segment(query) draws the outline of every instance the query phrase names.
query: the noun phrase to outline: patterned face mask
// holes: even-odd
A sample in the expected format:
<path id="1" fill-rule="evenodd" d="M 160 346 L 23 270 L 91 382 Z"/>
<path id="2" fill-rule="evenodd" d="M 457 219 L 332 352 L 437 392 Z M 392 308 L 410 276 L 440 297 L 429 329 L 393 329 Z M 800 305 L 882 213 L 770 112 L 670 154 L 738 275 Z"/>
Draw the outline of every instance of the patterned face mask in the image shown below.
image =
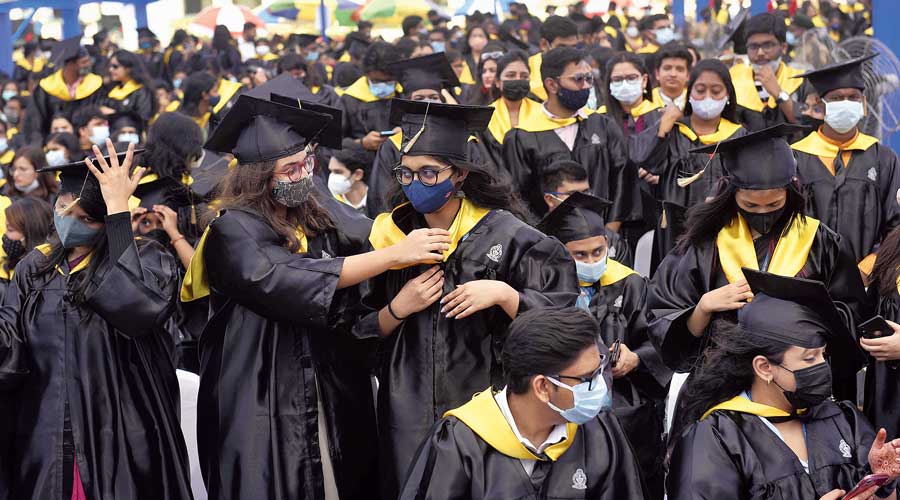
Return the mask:
<path id="1" fill-rule="evenodd" d="M 276 181 L 272 193 L 275 200 L 282 205 L 289 207 L 296 207 L 301 205 L 309 199 L 313 185 L 311 176 L 308 176 L 296 182 L 286 181 Z"/>

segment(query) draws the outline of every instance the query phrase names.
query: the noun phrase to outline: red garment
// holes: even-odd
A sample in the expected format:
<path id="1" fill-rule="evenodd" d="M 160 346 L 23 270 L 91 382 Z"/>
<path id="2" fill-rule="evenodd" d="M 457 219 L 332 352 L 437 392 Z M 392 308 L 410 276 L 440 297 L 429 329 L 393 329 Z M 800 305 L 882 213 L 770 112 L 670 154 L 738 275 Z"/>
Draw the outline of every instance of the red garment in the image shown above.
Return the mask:
<path id="1" fill-rule="evenodd" d="M 86 500 L 86 497 L 77 464 L 77 453 L 73 462 L 73 478 L 72 493 L 71 500 Z"/>

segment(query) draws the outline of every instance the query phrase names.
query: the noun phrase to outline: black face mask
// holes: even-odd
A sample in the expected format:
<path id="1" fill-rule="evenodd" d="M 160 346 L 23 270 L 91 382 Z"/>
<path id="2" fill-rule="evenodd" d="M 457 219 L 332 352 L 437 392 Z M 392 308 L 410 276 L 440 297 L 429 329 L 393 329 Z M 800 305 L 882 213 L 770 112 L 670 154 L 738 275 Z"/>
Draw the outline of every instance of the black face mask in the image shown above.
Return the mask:
<path id="1" fill-rule="evenodd" d="M 780 385 L 776 384 L 783 392 L 785 397 L 795 410 L 808 409 L 814 407 L 828 399 L 832 393 L 832 376 L 830 367 L 827 361 L 814 366 L 794 371 L 780 366 L 794 375 L 796 387 L 795 391 L 784 390 Z"/>
<path id="2" fill-rule="evenodd" d="M 5 234 L 2 237 L 2 247 L 9 261 L 14 262 L 18 261 L 26 252 L 26 249 L 22 241 L 9 239 Z"/>
<path id="3" fill-rule="evenodd" d="M 530 80 L 506 80 L 502 82 L 503 87 L 501 91 L 502 96 L 507 99 L 513 101 L 518 101 L 526 97 L 530 91 Z"/>
<path id="4" fill-rule="evenodd" d="M 154 229 L 141 236 L 142 238 L 154 240 L 167 247 L 170 242 L 168 235 L 164 230 L 160 229 Z"/>
<path id="5" fill-rule="evenodd" d="M 772 230 L 780 219 L 784 212 L 785 206 L 771 212 L 763 213 L 752 213 L 738 207 L 739 212 L 750 228 L 756 231 L 761 235 L 766 235 Z"/>

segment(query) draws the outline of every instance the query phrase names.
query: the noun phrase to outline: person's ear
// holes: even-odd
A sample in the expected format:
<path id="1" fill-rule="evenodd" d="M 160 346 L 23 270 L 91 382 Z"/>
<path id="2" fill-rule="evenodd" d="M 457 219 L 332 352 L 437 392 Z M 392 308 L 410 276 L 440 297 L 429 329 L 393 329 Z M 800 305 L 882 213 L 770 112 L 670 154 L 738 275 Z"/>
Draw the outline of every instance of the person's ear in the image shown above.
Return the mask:
<path id="1" fill-rule="evenodd" d="M 469 173 L 467 170 L 458 170 L 457 173 L 457 178 L 459 183 L 462 183 L 467 177 Z"/>
<path id="2" fill-rule="evenodd" d="M 545 39 L 541 38 L 539 42 L 539 46 L 542 53 L 547 53 L 550 49 L 550 43 Z"/>
<path id="3" fill-rule="evenodd" d="M 767 383 L 771 383 L 774 378 L 774 367 L 765 356 L 758 355 L 752 359 L 752 366 L 756 376 Z"/>
<path id="4" fill-rule="evenodd" d="M 358 168 L 351 172 L 350 178 L 353 182 L 354 181 L 358 182 L 363 180 L 364 175 L 364 171 Z"/>
<path id="5" fill-rule="evenodd" d="M 551 77 L 546 77 L 548 78 L 544 78 L 544 86 L 549 94 L 556 94 L 559 90 L 559 84 L 556 79 Z"/>
<path id="6" fill-rule="evenodd" d="M 552 385 L 547 378 L 542 375 L 537 375 L 532 378 L 530 383 L 532 391 L 538 399 L 545 403 L 549 402 L 551 398 Z"/>
<path id="7" fill-rule="evenodd" d="M 556 204 L 556 200 L 549 194 L 543 194 L 543 199 L 546 204 L 550 209 L 554 208 Z"/>

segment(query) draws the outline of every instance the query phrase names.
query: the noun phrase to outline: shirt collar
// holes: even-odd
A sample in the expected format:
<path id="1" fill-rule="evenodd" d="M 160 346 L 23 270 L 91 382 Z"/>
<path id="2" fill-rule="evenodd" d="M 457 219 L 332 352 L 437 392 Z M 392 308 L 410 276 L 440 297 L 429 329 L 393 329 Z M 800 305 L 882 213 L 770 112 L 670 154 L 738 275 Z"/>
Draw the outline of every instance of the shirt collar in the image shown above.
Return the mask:
<path id="1" fill-rule="evenodd" d="M 555 115 L 547 109 L 545 102 L 541 107 L 542 111 L 549 117 L 553 119 L 564 119 Z M 578 110 L 578 112 L 573 116 L 583 119 L 587 119 L 588 115 L 584 108 L 583 108 Z"/>
<path id="2" fill-rule="evenodd" d="M 566 425 L 562 424 L 554 426 L 547 438 L 539 447 L 535 447 L 529 440 L 521 435 L 510 410 L 507 398 L 507 387 L 497 393 L 494 397 L 504 417 L 518 440 L 526 447 L 537 455 L 542 454 L 545 449 L 551 445 L 558 443 L 566 439 L 568 435 Z"/>

